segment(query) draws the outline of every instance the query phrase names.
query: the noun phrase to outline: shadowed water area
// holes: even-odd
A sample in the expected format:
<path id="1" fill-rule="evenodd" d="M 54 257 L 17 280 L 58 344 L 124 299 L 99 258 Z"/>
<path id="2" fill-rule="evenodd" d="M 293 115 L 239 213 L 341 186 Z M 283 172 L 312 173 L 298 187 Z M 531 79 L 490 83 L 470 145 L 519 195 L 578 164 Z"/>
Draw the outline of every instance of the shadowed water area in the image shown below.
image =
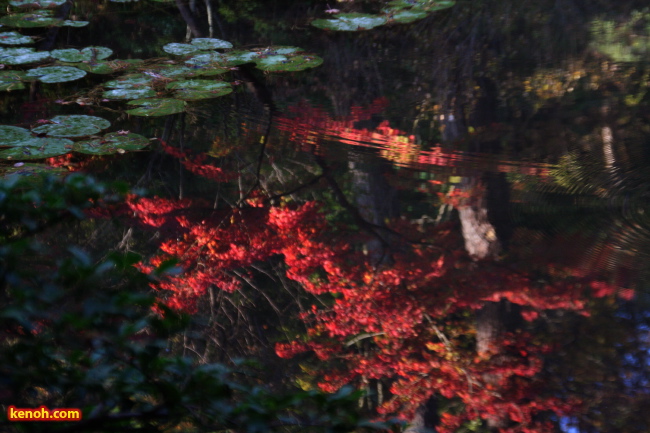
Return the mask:
<path id="1" fill-rule="evenodd" d="M 365 416 L 404 419 L 410 432 L 648 432 L 650 315 L 650 10 L 644 2 L 570 0 L 527 2 L 505 0 L 409 1 L 152 1 L 76 1 L 41 10 L 50 5 L 2 1 L 0 38 L 0 171 L 3 177 L 84 172 L 104 181 L 123 180 L 139 195 L 114 208 L 94 213 L 83 223 L 42 234 L 43 241 L 60 249 L 73 242 L 97 254 L 138 252 L 144 272 L 175 256 L 183 272 L 153 284 L 154 294 L 169 307 L 192 313 L 191 332 L 169 342 L 169 350 L 206 364 L 244 357 L 260 360 L 260 381 L 275 389 L 299 388 L 334 391 L 348 383 L 365 391 L 358 408 Z M 313 20 L 335 19 L 348 12 L 343 31 Z M 55 20 L 40 27 L 30 24 L 44 18 Z M 31 13 L 18 23 L 16 13 Z M 38 70 L 53 65 L 65 70 Z"/>

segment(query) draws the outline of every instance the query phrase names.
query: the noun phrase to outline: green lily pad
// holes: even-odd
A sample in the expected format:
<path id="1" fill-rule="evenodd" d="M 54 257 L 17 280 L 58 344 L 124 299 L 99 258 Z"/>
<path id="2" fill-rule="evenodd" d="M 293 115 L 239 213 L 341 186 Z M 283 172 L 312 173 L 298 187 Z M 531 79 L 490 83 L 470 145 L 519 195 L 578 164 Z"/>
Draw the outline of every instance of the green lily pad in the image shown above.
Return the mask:
<path id="1" fill-rule="evenodd" d="M 61 25 L 59 26 L 73 27 L 78 28 L 87 26 L 89 23 L 89 21 L 81 21 L 69 20 L 65 20 L 59 24 Z"/>
<path id="2" fill-rule="evenodd" d="M 59 115 L 50 120 L 52 123 L 33 128 L 32 132 L 39 134 L 45 133 L 49 136 L 60 137 L 78 137 L 96 134 L 102 130 L 108 128 L 111 123 L 107 120 L 96 116 L 80 115 Z"/>
<path id="3" fill-rule="evenodd" d="M 63 20 L 53 17 L 51 10 L 45 10 L 41 9 L 28 13 L 21 13 L 8 15 L 0 18 L 0 23 L 9 27 L 28 28 L 45 27 L 58 25 Z"/>
<path id="4" fill-rule="evenodd" d="M 271 56 L 266 56 L 255 61 L 258 68 L 264 70 L 287 62 L 290 60 L 286 56 L 282 55 L 269 55 Z"/>
<path id="5" fill-rule="evenodd" d="M 444 9 L 451 7 L 455 4 L 455 0 L 393 0 L 387 4 L 392 7 L 403 8 L 412 8 L 423 9 L 427 11 L 432 11 Z"/>
<path id="6" fill-rule="evenodd" d="M 357 31 L 368 30 L 383 25 L 387 22 L 387 18 L 382 15 L 355 13 L 343 13 L 334 15 L 335 19 L 321 19 L 312 21 L 311 25 L 322 29 L 340 31 Z"/>
<path id="7" fill-rule="evenodd" d="M 41 82 L 48 83 L 56 83 L 73 81 L 84 77 L 87 73 L 84 71 L 74 67 L 66 66 L 54 66 L 50 67 L 46 67 L 36 68 L 28 71 L 25 75 L 26 78 L 38 78 Z"/>
<path id="8" fill-rule="evenodd" d="M 28 144 L 0 151 L 0 159 L 19 160 L 40 159 L 63 155 L 71 151 L 73 143 L 71 140 L 59 138 L 43 138 L 35 137 L 30 139 Z"/>
<path id="9" fill-rule="evenodd" d="M 220 67 L 226 63 L 226 58 L 223 54 L 215 52 L 210 53 L 198 54 L 185 61 L 186 64 L 205 68 Z"/>
<path id="10" fill-rule="evenodd" d="M 272 57 L 285 57 L 283 56 L 273 56 L 257 61 L 257 68 L 267 71 L 274 72 L 280 72 L 285 71 L 289 72 L 300 71 L 310 68 L 313 68 L 319 66 L 323 63 L 323 59 L 317 56 L 309 55 L 300 55 L 296 56 L 288 57 L 284 60 L 280 59 L 275 59 Z"/>
<path id="11" fill-rule="evenodd" d="M 22 7 L 45 8 L 55 8 L 64 4 L 67 0 L 10 0 L 9 3 L 11 6 L 18 7 Z"/>
<path id="12" fill-rule="evenodd" d="M 107 134 L 102 137 L 84 141 L 78 142 L 73 145 L 73 151 L 86 154 L 104 155 L 118 153 L 123 153 L 126 151 L 137 151 L 149 145 L 149 140 L 145 137 L 141 135 L 133 133 L 120 133 L 116 132 Z"/>
<path id="13" fill-rule="evenodd" d="M 156 91 L 150 88 L 139 89 L 133 88 L 127 88 L 119 89 L 119 88 L 103 92 L 102 96 L 105 98 L 110 99 L 120 100 L 125 99 L 131 99 L 152 98 L 156 96 Z"/>
<path id="14" fill-rule="evenodd" d="M 95 46 L 90 46 L 81 50 L 73 49 L 60 49 L 51 51 L 51 56 L 64 62 L 89 62 L 99 60 L 104 60 L 114 53 L 110 48 Z"/>
<path id="15" fill-rule="evenodd" d="M 141 99 L 130 101 L 126 104 L 131 105 L 137 105 L 141 106 L 138 108 L 127 110 L 126 113 L 137 116 L 149 117 L 162 116 L 183 112 L 185 108 L 186 104 L 184 101 L 176 99 L 166 98 L 160 98 L 158 99 Z"/>
<path id="16" fill-rule="evenodd" d="M 24 72 L 20 71 L 0 71 L 0 91 L 20 90 L 25 88 L 22 80 L 24 76 Z"/>
<path id="17" fill-rule="evenodd" d="M 135 89 L 152 86 L 151 85 L 154 79 L 154 78 L 144 73 L 138 73 L 134 74 L 126 75 L 115 80 L 112 80 L 105 83 L 103 85 L 108 88 L 119 89 Z"/>
<path id="18" fill-rule="evenodd" d="M 180 43 L 169 43 L 162 47 L 163 51 L 168 52 L 166 53 L 182 56 L 191 54 L 201 50 L 198 47 L 190 44 Z"/>
<path id="19" fill-rule="evenodd" d="M 150 76 L 155 79 L 171 79 L 182 78 L 188 76 L 194 75 L 193 69 L 186 66 L 180 65 L 162 65 L 160 66 L 151 68 L 151 69 L 144 72 L 146 74 Z"/>
<path id="20" fill-rule="evenodd" d="M 17 32 L 12 31 L 10 32 L 6 32 L 0 33 L 0 44 L 7 45 L 18 45 L 31 44 L 35 42 L 31 37 L 22 35 Z"/>
<path id="21" fill-rule="evenodd" d="M 191 44 L 200 50 L 226 49 L 229 49 L 233 47 L 232 43 L 223 40 L 211 38 L 196 38 L 191 41 Z"/>
<path id="22" fill-rule="evenodd" d="M 402 24 L 406 24 L 414 22 L 420 20 L 424 18 L 428 15 L 425 11 L 418 9 L 413 9 L 409 10 L 403 10 L 396 12 L 391 15 L 391 21 Z"/>
<path id="23" fill-rule="evenodd" d="M 67 169 L 63 167 L 54 167 L 47 164 L 33 163 L 18 163 L 13 166 L 3 167 L 0 172 L 0 177 L 7 177 L 12 175 L 25 176 L 44 174 L 57 176 L 63 174 L 68 173 Z"/>
<path id="24" fill-rule="evenodd" d="M 30 132 L 26 129 L 18 127 L 6 125 L 0 125 L 0 146 L 5 147 L 17 146 L 21 144 L 20 143 L 33 137 Z"/>
<path id="25" fill-rule="evenodd" d="M 214 98 L 226 95 L 232 92 L 233 90 L 230 84 L 222 81 L 206 80 L 186 80 L 169 83 L 166 88 L 170 90 L 175 90 L 174 96 L 179 99 L 186 100 L 194 100 Z"/>
<path id="26" fill-rule="evenodd" d="M 0 63 L 11 65 L 27 64 L 45 61 L 51 57 L 48 51 L 40 52 L 36 52 L 34 48 L 22 47 L 20 48 L 0 48 Z"/>
<path id="27" fill-rule="evenodd" d="M 258 60 L 263 54 L 261 52 L 251 51 L 235 51 L 228 53 L 223 56 L 226 65 L 233 66 L 254 62 Z"/>
<path id="28" fill-rule="evenodd" d="M 82 70 L 96 74 L 111 74 L 120 71 L 128 71 L 129 69 L 133 69 L 142 65 L 144 61 L 140 59 L 127 59 L 125 60 L 99 61 L 97 62 L 84 62 L 66 63 L 65 66 L 73 66 Z"/>

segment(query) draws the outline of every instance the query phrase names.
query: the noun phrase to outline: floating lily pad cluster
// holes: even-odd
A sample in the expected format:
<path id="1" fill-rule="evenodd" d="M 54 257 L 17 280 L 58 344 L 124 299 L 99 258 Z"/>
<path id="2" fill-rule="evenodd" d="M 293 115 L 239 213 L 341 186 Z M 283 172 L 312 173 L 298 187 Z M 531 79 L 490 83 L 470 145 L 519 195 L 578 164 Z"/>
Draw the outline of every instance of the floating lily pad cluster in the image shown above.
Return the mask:
<path id="1" fill-rule="evenodd" d="M 0 24 L 4 26 L 18 28 L 32 28 L 56 26 L 81 27 L 88 25 L 88 21 L 79 21 L 65 20 L 54 16 L 53 11 L 49 9 L 37 9 L 36 11 L 12 13 L 0 18 Z M 38 6 L 42 4 L 48 6 L 39 6 L 42 7 L 55 7 L 65 2 L 57 4 L 59 0 L 50 2 L 46 0 L 42 0 L 29 3 L 26 2 L 21 8 Z"/>
<path id="2" fill-rule="evenodd" d="M 82 115 L 69 115 L 65 116 L 56 116 L 43 124 L 30 130 L 14 126 L 0 125 L 0 159 L 21 161 L 23 160 L 40 159 L 63 155 L 73 151 L 88 154 L 103 155 L 140 150 L 149 144 L 149 140 L 143 136 L 125 131 L 110 133 L 100 136 L 96 135 L 110 126 L 110 121 L 99 117 Z M 85 140 L 75 142 L 71 139 L 90 137 Z"/>
<path id="3" fill-rule="evenodd" d="M 318 19 L 311 22 L 313 26 L 323 29 L 337 31 L 358 31 L 367 30 L 390 23 L 397 23 L 404 24 L 413 22 L 424 18 L 433 12 L 451 7 L 455 4 L 455 0 L 394 0 L 389 2 L 380 14 L 356 13 L 336 13 L 332 15 L 333 19 Z"/>
<path id="4" fill-rule="evenodd" d="M 241 50 L 233 50 L 230 42 L 212 38 L 197 38 L 188 43 L 171 43 L 164 46 L 163 50 L 177 58 L 173 61 L 166 61 L 151 65 L 141 72 L 126 75 L 104 83 L 103 98 L 114 100 L 131 100 L 128 104 L 138 107 L 127 110 L 129 114 L 148 117 L 168 115 L 184 111 L 186 102 L 219 97 L 229 94 L 234 90 L 229 82 L 208 77 L 227 73 L 238 65 L 253 63 L 261 70 L 272 72 L 287 71 L 298 71 L 318 66 L 323 62 L 321 58 L 304 52 L 299 47 L 269 47 L 245 51 Z M 228 50 L 223 52 L 215 50 Z"/>

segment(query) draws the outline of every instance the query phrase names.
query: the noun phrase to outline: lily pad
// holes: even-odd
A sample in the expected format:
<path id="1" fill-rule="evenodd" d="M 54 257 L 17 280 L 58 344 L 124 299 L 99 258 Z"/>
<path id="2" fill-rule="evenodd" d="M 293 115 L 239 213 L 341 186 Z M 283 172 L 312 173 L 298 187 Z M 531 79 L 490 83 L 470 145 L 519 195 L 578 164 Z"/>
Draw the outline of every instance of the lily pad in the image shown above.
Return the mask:
<path id="1" fill-rule="evenodd" d="M 54 167 L 48 164 L 32 163 L 18 163 L 13 166 L 5 167 L 0 171 L 0 176 L 5 177 L 13 175 L 22 176 L 27 176 L 43 174 L 52 175 L 59 175 L 69 172 L 65 167 Z"/>
<path id="2" fill-rule="evenodd" d="M 166 53 L 182 56 L 191 54 L 201 50 L 199 47 L 190 44 L 180 43 L 169 43 L 162 47 L 163 51 L 168 52 Z"/>
<path id="3" fill-rule="evenodd" d="M 137 151 L 149 145 L 149 140 L 145 137 L 141 135 L 133 133 L 120 133 L 116 132 L 107 134 L 102 137 L 75 143 L 72 149 L 76 152 L 87 154 L 104 155 L 118 153 L 123 153 L 126 151 Z"/>
<path id="4" fill-rule="evenodd" d="M 114 99 L 116 100 L 129 99 L 152 98 L 156 96 L 156 91 L 150 88 L 137 89 L 135 88 L 119 88 L 103 92 L 102 97 L 109 99 Z"/>
<path id="5" fill-rule="evenodd" d="M 402 24 L 406 24 L 414 22 L 420 20 L 424 18 L 428 15 L 425 11 L 418 9 L 412 9 L 408 10 L 403 10 L 396 12 L 391 15 L 391 21 Z"/>
<path id="6" fill-rule="evenodd" d="M 184 100 L 194 100 L 214 98 L 226 95 L 232 92 L 233 90 L 229 83 L 211 80 L 186 80 L 169 83 L 166 88 L 170 90 L 175 90 L 175 97 Z"/>
<path id="7" fill-rule="evenodd" d="M 25 88 L 22 80 L 24 76 L 24 72 L 20 71 L 0 71 L 0 91 L 20 90 Z"/>
<path id="8" fill-rule="evenodd" d="M 67 0 L 10 0 L 9 3 L 11 6 L 18 7 L 27 7 L 40 8 L 55 8 L 64 4 Z"/>
<path id="9" fill-rule="evenodd" d="M 451 7 L 455 4 L 455 0 L 393 0 L 387 4 L 392 7 L 403 8 L 412 8 L 423 9 L 427 11 L 432 11 L 444 9 Z"/>
<path id="10" fill-rule="evenodd" d="M 6 32 L 0 33 L 0 44 L 7 45 L 20 45 L 31 44 L 35 42 L 31 37 L 22 35 L 17 32 L 12 31 L 10 32 Z"/>
<path id="11" fill-rule="evenodd" d="M 102 130 L 107 128 L 111 125 L 109 121 L 100 117 L 84 115 L 59 115 L 50 120 L 52 123 L 33 128 L 32 132 L 39 134 L 45 133 L 49 136 L 60 137 L 79 137 L 96 134 Z"/>
<path id="12" fill-rule="evenodd" d="M 198 54 L 185 61 L 186 64 L 196 66 L 207 68 L 216 67 L 220 67 L 226 63 L 226 58 L 223 54 L 215 52 L 210 53 Z"/>
<path id="13" fill-rule="evenodd" d="M 300 55 L 298 56 L 288 57 L 284 60 L 276 61 L 272 58 L 268 57 L 257 62 L 257 68 L 267 71 L 278 72 L 286 71 L 288 72 L 301 71 L 309 68 L 313 68 L 319 66 L 323 63 L 323 59 L 317 56 L 309 55 Z M 273 56 L 276 57 L 285 57 L 283 56 Z"/>
<path id="14" fill-rule="evenodd" d="M 96 74 L 111 74 L 120 71 L 128 71 L 129 69 L 133 69 L 142 65 L 144 61 L 140 59 L 128 59 L 126 60 L 98 61 L 99 62 L 85 62 L 66 63 L 65 66 L 73 66 L 79 69 Z"/>
<path id="15" fill-rule="evenodd" d="M 233 47 L 232 43 L 223 40 L 212 38 L 196 38 L 191 41 L 191 44 L 200 50 L 226 49 L 229 49 Z"/>
<path id="16" fill-rule="evenodd" d="M 98 60 L 104 60 L 114 53 L 112 50 L 108 48 L 99 46 L 90 46 L 81 50 L 73 49 L 60 49 L 51 51 L 51 56 L 64 62 L 90 62 Z"/>
<path id="17" fill-rule="evenodd" d="M 224 55 L 225 64 L 230 66 L 234 66 L 249 63 L 254 62 L 262 56 L 262 52 L 250 51 L 234 51 Z"/>
<path id="18" fill-rule="evenodd" d="M 48 83 L 56 83 L 73 81 L 84 77 L 87 73 L 84 71 L 74 67 L 66 66 L 54 66 L 50 67 L 46 67 L 36 68 L 28 71 L 25 75 L 26 78 L 38 78 L 41 82 Z"/>
<path id="19" fill-rule="evenodd" d="M 162 79 L 171 79 L 182 78 L 188 76 L 195 75 L 194 70 L 186 66 L 180 65 L 162 65 L 157 67 L 153 67 L 145 72 L 144 73 L 150 76 L 155 79 L 157 78 Z"/>
<path id="20" fill-rule="evenodd" d="M 151 86 L 154 78 L 144 73 L 138 73 L 134 74 L 126 75 L 115 80 L 112 80 L 105 83 L 103 85 L 108 88 L 119 89 L 137 89 Z"/>
<path id="21" fill-rule="evenodd" d="M 28 28 L 45 27 L 58 25 L 62 20 L 52 16 L 52 11 L 40 9 L 29 13 L 20 13 L 8 15 L 0 18 L 0 23 L 9 27 Z"/>
<path id="22" fill-rule="evenodd" d="M 6 125 L 0 125 L 0 146 L 5 147 L 17 146 L 21 143 L 33 137 L 30 132 L 26 129 L 18 127 Z"/>
<path id="23" fill-rule="evenodd" d="M 61 25 L 59 26 L 73 27 L 78 28 L 87 26 L 89 23 L 89 21 L 81 21 L 69 20 L 65 20 L 59 24 Z"/>
<path id="24" fill-rule="evenodd" d="M 387 18 L 382 15 L 355 13 L 343 13 L 334 15 L 335 19 L 321 19 L 312 21 L 311 25 L 322 29 L 340 31 L 357 31 L 368 30 L 383 25 L 387 22 Z"/>
<path id="25" fill-rule="evenodd" d="M 11 65 L 27 64 L 45 61 L 51 57 L 48 51 L 36 52 L 34 48 L 22 47 L 20 48 L 0 48 L 0 63 Z"/>
<path id="26" fill-rule="evenodd" d="M 161 98 L 157 99 L 141 99 L 130 101 L 126 104 L 131 105 L 137 105 L 141 106 L 138 108 L 127 110 L 126 113 L 137 116 L 149 117 L 160 116 L 164 116 L 177 113 L 184 111 L 186 104 L 184 101 L 176 99 L 166 98 Z"/>
<path id="27" fill-rule="evenodd" d="M 71 140 L 59 138 L 43 138 L 35 137 L 30 139 L 28 144 L 0 151 L 0 159 L 18 160 L 41 159 L 62 155 L 68 153 L 72 148 L 73 143 Z"/>

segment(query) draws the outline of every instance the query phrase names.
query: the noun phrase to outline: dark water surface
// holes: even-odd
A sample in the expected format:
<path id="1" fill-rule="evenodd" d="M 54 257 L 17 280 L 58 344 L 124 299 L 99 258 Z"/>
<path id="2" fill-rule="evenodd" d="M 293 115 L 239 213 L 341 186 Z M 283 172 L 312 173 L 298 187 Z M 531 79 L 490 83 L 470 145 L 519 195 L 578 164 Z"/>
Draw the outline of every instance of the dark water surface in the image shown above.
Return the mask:
<path id="1" fill-rule="evenodd" d="M 329 7 L 376 9 L 375 2 L 196 2 L 194 12 L 170 2 L 74 1 L 68 18 L 91 21 L 86 28 L 23 29 L 21 33 L 36 36 L 38 50 L 103 46 L 113 49 L 113 59 L 180 59 L 161 50 L 169 42 L 187 42 L 186 36 L 219 38 L 233 43 L 237 49 L 294 45 L 324 60 L 322 66 L 297 72 L 263 72 L 248 63 L 222 75 L 235 91 L 219 98 L 189 102 L 183 114 L 147 118 L 125 115 L 126 102 L 103 100 L 101 83 L 120 75 L 90 75 L 73 83 L 28 83 L 25 89 L 1 93 L 1 124 L 29 127 L 58 114 L 90 114 L 111 120 L 109 132 L 127 130 L 154 139 L 145 151 L 112 155 L 59 157 L 56 164 L 86 171 L 104 180 L 120 179 L 170 201 L 193 200 L 193 204 L 165 217 L 235 229 L 239 214 L 250 235 L 210 232 L 213 240 L 235 246 L 221 256 L 187 255 L 190 281 L 203 266 L 217 272 L 174 301 L 196 313 L 198 336 L 187 346 L 202 353 L 203 361 L 227 361 L 234 356 L 259 357 L 272 368 L 268 382 L 334 389 L 347 381 L 370 391 L 361 408 L 371 414 L 378 408 L 446 431 L 514 431 L 647 432 L 650 389 L 648 380 L 650 213 L 650 68 L 650 11 L 640 2 L 517 1 L 463 1 L 411 24 L 395 24 L 358 32 L 330 32 L 308 25 Z M 331 254 L 315 255 L 309 272 L 287 259 L 290 247 L 267 247 L 276 240 L 260 215 L 247 219 L 248 211 L 298 207 L 317 201 L 323 221 L 335 228 L 324 238 L 310 238 L 299 224 L 291 230 L 305 255 L 329 249 Z M 152 257 L 161 245 L 195 237 L 173 223 L 146 228 L 142 221 L 116 229 L 100 224 L 61 239 L 74 239 L 97 251 L 127 248 Z M 286 344 L 299 335 L 304 351 L 340 342 L 330 356 L 284 360 L 275 357 L 275 343 Z M 314 304 L 337 311 L 326 318 L 306 320 L 310 338 L 296 316 Z M 541 363 L 535 373 L 489 373 L 486 366 L 533 365 L 533 358 Z M 441 281 L 417 273 L 445 262 Z M 443 418 L 412 415 L 428 401 Z M 361 299 L 358 278 L 377 294 L 373 302 Z M 210 176 L 202 165 L 232 173 L 228 180 Z M 447 360 L 425 371 L 412 365 L 437 358 Z M 192 166 L 178 152 L 209 156 Z M 355 261 L 375 271 L 373 278 L 350 265 Z M 444 343 L 447 353 L 414 348 Z M 382 339 L 401 325 L 397 317 L 405 318 L 404 333 Z M 356 318 L 355 311 L 366 309 L 378 320 Z M 234 287 L 247 299 L 225 301 Z M 466 372 L 466 378 L 440 373 L 437 368 Z M 28 70 L 30 66 L 7 66 L 5 70 Z M 307 283 L 321 279 L 321 292 Z"/>

